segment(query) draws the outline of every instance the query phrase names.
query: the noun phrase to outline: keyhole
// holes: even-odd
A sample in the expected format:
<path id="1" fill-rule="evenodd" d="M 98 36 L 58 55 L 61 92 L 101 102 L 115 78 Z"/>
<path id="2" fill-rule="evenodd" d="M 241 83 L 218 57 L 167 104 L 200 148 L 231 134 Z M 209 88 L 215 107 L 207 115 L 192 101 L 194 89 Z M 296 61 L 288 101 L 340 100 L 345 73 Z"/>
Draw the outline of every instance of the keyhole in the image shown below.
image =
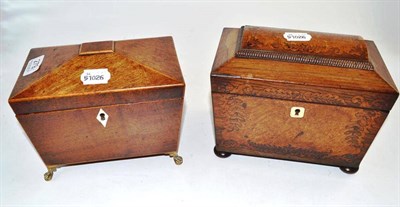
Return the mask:
<path id="1" fill-rule="evenodd" d="M 305 109 L 304 107 L 292 107 L 290 111 L 290 117 L 295 118 L 302 118 L 304 117 Z"/>
<path id="2" fill-rule="evenodd" d="M 100 117 L 103 122 L 105 119 L 105 114 L 104 113 L 100 113 Z"/>

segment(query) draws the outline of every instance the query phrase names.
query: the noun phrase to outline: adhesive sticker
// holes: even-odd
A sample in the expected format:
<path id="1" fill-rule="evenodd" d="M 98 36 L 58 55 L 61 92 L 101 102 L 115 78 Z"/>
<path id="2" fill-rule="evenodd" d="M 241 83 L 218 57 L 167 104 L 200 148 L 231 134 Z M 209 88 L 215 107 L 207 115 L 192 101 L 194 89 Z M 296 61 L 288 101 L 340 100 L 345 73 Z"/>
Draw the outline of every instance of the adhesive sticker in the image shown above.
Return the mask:
<path id="1" fill-rule="evenodd" d="M 283 35 L 284 38 L 288 41 L 309 41 L 313 38 L 312 37 L 310 34 L 306 33 L 287 32 L 286 31 Z"/>
<path id="2" fill-rule="evenodd" d="M 39 69 L 41 64 L 42 64 L 44 57 L 44 55 L 37 57 L 30 60 L 27 65 L 23 74 L 23 76 L 25 76 L 29 75 L 33 73 Z"/>
<path id="3" fill-rule="evenodd" d="M 111 77 L 111 75 L 107 68 L 103 68 L 99 69 L 85 69 L 81 75 L 81 77 L 80 78 L 83 83 L 83 85 L 88 85 L 103 84 L 107 84 L 108 82 Z"/>

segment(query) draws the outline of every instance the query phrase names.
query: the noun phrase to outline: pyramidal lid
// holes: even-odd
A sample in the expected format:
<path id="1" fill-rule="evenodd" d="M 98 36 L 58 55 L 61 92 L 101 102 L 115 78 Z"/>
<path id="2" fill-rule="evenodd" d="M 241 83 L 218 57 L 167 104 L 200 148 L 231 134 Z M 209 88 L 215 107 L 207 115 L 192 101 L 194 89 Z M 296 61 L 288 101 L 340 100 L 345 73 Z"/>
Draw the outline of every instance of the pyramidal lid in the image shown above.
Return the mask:
<path id="1" fill-rule="evenodd" d="M 183 97 L 184 89 L 184 82 L 175 50 L 173 41 L 171 37 L 131 40 L 93 42 L 74 45 L 39 48 L 31 49 L 26 61 L 10 96 L 9 102 L 15 113 L 19 114 L 48 111 L 107 105 L 141 102 Z"/>
<path id="2" fill-rule="evenodd" d="M 223 32 L 211 74 L 211 78 L 219 81 L 214 81 L 212 90 L 216 92 L 225 92 L 241 94 L 319 103 L 328 103 L 321 97 L 328 91 L 339 95 L 344 98 L 337 101 L 334 96 L 327 99 L 338 105 L 386 110 L 390 110 L 398 96 L 398 91 L 374 43 L 359 36 L 327 33 L 290 29 L 264 27 L 244 26 L 239 29 L 233 28 L 225 28 Z M 301 93 L 308 94 L 312 93 L 316 98 L 301 97 L 299 89 L 302 89 Z M 287 91 L 282 90 L 283 86 L 291 89 Z M 364 97 L 359 96 L 360 93 L 369 95 Z"/>

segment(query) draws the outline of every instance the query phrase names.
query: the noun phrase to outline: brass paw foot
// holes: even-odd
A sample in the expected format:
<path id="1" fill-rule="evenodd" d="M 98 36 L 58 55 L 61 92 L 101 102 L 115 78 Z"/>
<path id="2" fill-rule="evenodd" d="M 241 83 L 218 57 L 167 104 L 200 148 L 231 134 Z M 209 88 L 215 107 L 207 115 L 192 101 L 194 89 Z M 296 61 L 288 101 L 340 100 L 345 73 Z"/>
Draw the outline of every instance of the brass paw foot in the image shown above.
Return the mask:
<path id="1" fill-rule="evenodd" d="M 168 155 L 171 157 L 172 157 L 176 165 L 181 165 L 183 162 L 183 158 L 180 156 L 175 152 Z"/>
<path id="2" fill-rule="evenodd" d="M 56 168 L 48 168 L 48 172 L 45 173 L 44 176 L 45 181 L 49 181 L 52 180 L 53 174 L 56 170 Z"/>
<path id="3" fill-rule="evenodd" d="M 173 157 L 173 159 L 176 165 L 181 165 L 183 162 L 183 158 L 181 156 L 177 155 Z"/>

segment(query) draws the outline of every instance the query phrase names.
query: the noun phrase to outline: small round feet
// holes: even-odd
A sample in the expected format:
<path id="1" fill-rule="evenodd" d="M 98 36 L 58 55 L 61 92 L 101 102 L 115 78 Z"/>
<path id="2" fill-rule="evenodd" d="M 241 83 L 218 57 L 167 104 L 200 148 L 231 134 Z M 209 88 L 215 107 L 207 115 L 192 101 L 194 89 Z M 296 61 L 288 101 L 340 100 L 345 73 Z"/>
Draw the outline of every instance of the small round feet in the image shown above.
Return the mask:
<path id="1" fill-rule="evenodd" d="M 351 174 L 355 174 L 359 169 L 360 168 L 345 167 L 340 167 L 340 168 L 344 173 Z"/>
<path id="2" fill-rule="evenodd" d="M 176 165 L 181 165 L 183 162 L 183 158 L 181 156 L 177 155 L 176 154 L 173 158 L 174 161 Z"/>
<path id="3" fill-rule="evenodd" d="M 44 176 L 45 181 L 51 181 L 53 176 L 53 172 L 49 171 L 45 173 Z"/>
<path id="4" fill-rule="evenodd" d="M 218 151 L 215 146 L 214 148 L 214 152 L 217 157 L 223 158 L 227 158 L 227 157 L 231 156 L 231 153 L 223 152 Z"/>

